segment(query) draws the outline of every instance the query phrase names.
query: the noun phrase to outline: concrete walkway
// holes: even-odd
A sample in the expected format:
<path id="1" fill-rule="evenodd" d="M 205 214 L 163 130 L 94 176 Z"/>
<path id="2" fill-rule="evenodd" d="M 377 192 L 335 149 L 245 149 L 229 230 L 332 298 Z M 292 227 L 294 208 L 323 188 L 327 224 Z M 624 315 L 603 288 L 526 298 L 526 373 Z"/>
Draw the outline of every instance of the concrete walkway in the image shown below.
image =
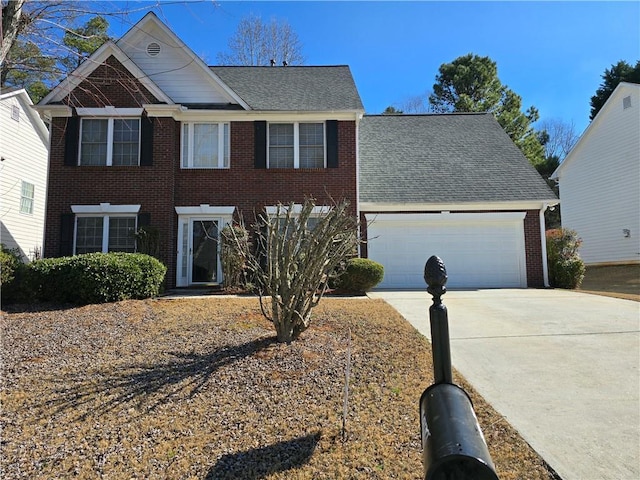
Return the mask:
<path id="1" fill-rule="evenodd" d="M 442 298 L 448 310 L 453 365 L 506 419 L 564 480 L 640 480 L 640 303 L 563 290 L 510 290 L 449 291 Z M 369 297 L 385 299 L 422 333 L 429 337 L 428 308 L 432 301 L 426 291 L 375 291 Z"/>

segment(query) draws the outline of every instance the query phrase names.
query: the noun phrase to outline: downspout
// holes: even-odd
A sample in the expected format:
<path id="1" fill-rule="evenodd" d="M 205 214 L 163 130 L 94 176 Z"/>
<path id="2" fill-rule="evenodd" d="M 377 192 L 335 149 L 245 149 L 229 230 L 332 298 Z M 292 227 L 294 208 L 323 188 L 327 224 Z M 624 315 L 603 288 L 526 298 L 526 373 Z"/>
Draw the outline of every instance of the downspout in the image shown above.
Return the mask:
<path id="1" fill-rule="evenodd" d="M 543 281 L 544 287 L 548 288 L 549 286 L 548 263 L 547 259 L 546 238 L 546 224 L 544 214 L 546 210 L 549 206 L 549 204 L 543 203 L 541 208 L 539 212 L 539 219 L 541 239 L 542 264 L 543 268 Z"/>
<path id="2" fill-rule="evenodd" d="M 355 125 L 356 129 L 355 129 L 356 171 L 356 187 L 355 191 L 356 197 L 356 217 L 358 224 L 358 238 L 362 239 L 361 238 L 362 231 L 360 223 L 360 203 L 359 198 L 360 168 L 359 145 L 359 126 L 360 122 L 364 114 L 358 113 L 356 117 Z M 361 257 L 362 253 L 361 249 L 362 243 L 358 241 L 358 257 Z"/>

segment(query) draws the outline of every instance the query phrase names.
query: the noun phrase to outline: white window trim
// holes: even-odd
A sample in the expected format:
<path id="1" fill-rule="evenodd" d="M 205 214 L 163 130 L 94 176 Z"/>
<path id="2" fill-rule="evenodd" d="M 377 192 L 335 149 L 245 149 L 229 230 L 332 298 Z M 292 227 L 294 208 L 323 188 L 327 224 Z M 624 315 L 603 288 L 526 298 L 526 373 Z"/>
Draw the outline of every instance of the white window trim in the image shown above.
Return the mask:
<path id="1" fill-rule="evenodd" d="M 236 207 L 232 206 L 211 206 L 208 204 L 202 204 L 198 206 L 176 206 L 175 210 L 178 215 L 210 215 L 229 216 L 233 215 Z"/>
<path id="2" fill-rule="evenodd" d="M 19 210 L 20 214 L 27 215 L 32 215 L 35 207 L 35 184 L 22 180 L 21 183 L 20 202 L 20 206 Z M 31 185 L 33 189 L 33 197 L 28 197 L 24 195 L 24 188 L 25 184 Z M 31 201 L 31 206 L 30 211 L 23 211 L 22 209 L 23 199 L 27 199 Z"/>
<path id="3" fill-rule="evenodd" d="M 181 169 L 230 169 L 230 122 L 224 122 L 189 121 L 191 122 L 182 122 L 181 128 L 180 163 Z M 218 129 L 218 165 L 209 167 L 193 166 L 194 147 L 194 126 L 199 124 L 210 125 L 217 125 Z M 184 130 L 184 125 L 188 126 L 188 143 L 187 160 L 185 163 L 184 154 L 185 137 Z M 228 146 L 229 156 L 227 164 L 225 166 L 225 144 Z M 227 127 L 227 134 L 225 139 L 225 124 Z"/>
<path id="4" fill-rule="evenodd" d="M 74 214 L 129 214 L 136 215 L 139 213 L 141 205 L 112 205 L 109 203 L 101 203 L 98 205 L 72 205 L 71 209 Z"/>
<path id="5" fill-rule="evenodd" d="M 76 108 L 76 111 L 79 116 L 94 117 L 141 117 L 143 112 L 143 108 L 118 108 L 111 106 L 107 106 L 102 108 Z"/>
<path id="6" fill-rule="evenodd" d="M 81 217 L 103 217 L 102 252 L 108 253 L 109 231 L 109 221 L 110 217 L 136 217 L 135 224 L 137 230 L 138 219 L 137 218 L 141 205 L 112 205 L 109 203 L 102 203 L 98 205 L 72 205 L 71 210 L 76 215 L 74 223 L 74 228 L 73 251 L 75 255 L 77 240 L 77 219 Z"/>
<path id="7" fill-rule="evenodd" d="M 102 238 L 101 253 L 109 253 L 109 236 L 110 218 L 134 218 L 135 222 L 134 231 L 137 230 L 138 219 L 136 215 L 130 213 L 128 214 L 111 214 L 95 213 L 93 214 L 79 214 L 75 216 L 73 251 L 76 255 L 77 236 L 78 220 L 80 218 L 85 218 L 102 217 L 103 221 L 102 230 Z"/>
<path id="8" fill-rule="evenodd" d="M 113 166 L 113 140 L 114 120 L 125 120 L 138 119 L 138 158 L 137 165 L 140 166 L 141 146 L 141 135 L 142 125 L 139 117 L 120 115 L 115 117 L 95 116 L 81 118 L 79 138 L 79 145 L 78 166 L 88 166 L 81 163 L 82 155 L 82 148 L 83 144 L 82 139 L 82 131 L 84 127 L 84 120 L 108 120 L 107 131 L 107 144 L 106 161 L 105 165 L 88 165 L 91 166 Z M 143 110 L 141 109 L 128 109 L 131 110 Z"/>
<path id="9" fill-rule="evenodd" d="M 327 141 L 326 134 L 327 130 L 326 126 L 326 122 L 309 121 L 299 122 L 274 121 L 268 123 L 268 129 L 269 129 L 271 124 L 293 124 L 294 131 L 293 136 L 294 143 L 293 147 L 294 155 L 294 169 L 300 169 L 300 153 L 299 130 L 300 124 L 323 124 L 323 166 L 320 168 L 327 168 Z M 271 168 L 276 170 L 279 169 L 270 167 L 270 132 L 267 130 L 267 169 Z"/>

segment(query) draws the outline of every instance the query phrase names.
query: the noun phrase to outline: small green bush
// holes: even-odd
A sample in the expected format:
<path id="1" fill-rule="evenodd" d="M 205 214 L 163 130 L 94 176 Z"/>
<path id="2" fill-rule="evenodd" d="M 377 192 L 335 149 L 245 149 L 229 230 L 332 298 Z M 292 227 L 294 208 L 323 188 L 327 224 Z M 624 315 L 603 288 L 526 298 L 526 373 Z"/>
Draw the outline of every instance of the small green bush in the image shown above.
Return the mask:
<path id="1" fill-rule="evenodd" d="M 27 279 L 28 286 L 37 300 L 79 304 L 102 303 L 130 299 L 140 299 L 156 296 L 160 291 L 167 269 L 160 261 L 146 254 L 115 252 L 113 253 L 92 253 L 69 257 L 41 259 L 29 264 Z"/>
<path id="2" fill-rule="evenodd" d="M 8 303 L 25 302 L 31 299 L 30 291 L 25 286 L 24 280 L 27 272 L 27 266 L 24 262 L 24 258 L 21 252 L 18 248 L 12 249 L 7 249 L 5 245 L 0 244 L 0 288 L 2 303 Z"/>
<path id="3" fill-rule="evenodd" d="M 586 269 L 583 261 L 580 257 L 578 251 L 583 241 L 577 235 L 576 231 L 565 229 L 555 229 L 546 231 L 546 242 L 550 285 L 559 288 L 575 289 L 581 285 Z"/>
<path id="4" fill-rule="evenodd" d="M 3 244 L 0 248 L 0 286 L 2 301 L 4 302 L 11 303 L 19 299 L 20 287 L 20 283 L 25 267 L 22 261 L 19 251 L 11 249 L 6 249 Z"/>
<path id="5" fill-rule="evenodd" d="M 367 258 L 352 258 L 347 263 L 346 269 L 340 276 L 337 283 L 339 288 L 350 291 L 359 292 L 364 292 L 369 290 L 381 282 L 384 276 L 384 267 L 380 264 Z"/>

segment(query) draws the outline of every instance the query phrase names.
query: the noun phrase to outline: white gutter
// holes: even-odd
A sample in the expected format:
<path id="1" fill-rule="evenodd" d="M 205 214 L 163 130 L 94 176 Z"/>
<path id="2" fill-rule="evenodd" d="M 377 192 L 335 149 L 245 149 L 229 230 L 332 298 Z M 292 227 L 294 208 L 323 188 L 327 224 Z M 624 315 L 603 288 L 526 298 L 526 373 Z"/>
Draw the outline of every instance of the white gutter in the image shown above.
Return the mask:
<path id="1" fill-rule="evenodd" d="M 360 223 L 360 202 L 359 198 L 360 184 L 360 168 L 359 145 L 359 128 L 360 122 L 363 117 L 363 113 L 357 116 L 355 124 L 356 128 L 355 134 L 356 152 L 356 217 L 358 228 L 358 236 L 361 240 L 362 236 L 362 229 Z M 358 241 L 358 256 L 361 257 L 362 255 L 362 243 Z"/>

